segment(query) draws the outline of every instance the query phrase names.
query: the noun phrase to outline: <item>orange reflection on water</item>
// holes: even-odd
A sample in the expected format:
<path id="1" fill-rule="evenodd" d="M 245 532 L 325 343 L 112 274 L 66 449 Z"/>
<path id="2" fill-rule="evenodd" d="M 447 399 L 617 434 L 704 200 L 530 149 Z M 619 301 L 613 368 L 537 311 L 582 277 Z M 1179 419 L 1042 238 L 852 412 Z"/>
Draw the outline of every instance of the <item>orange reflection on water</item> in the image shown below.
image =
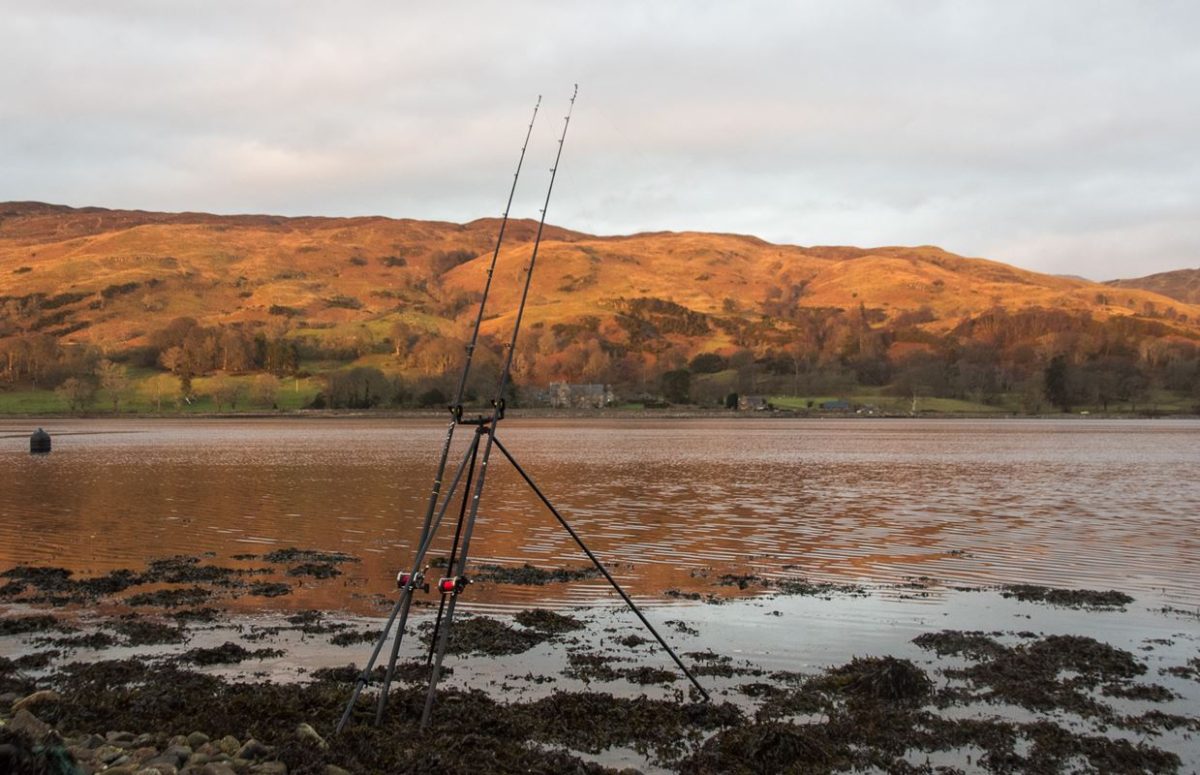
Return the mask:
<path id="1" fill-rule="evenodd" d="M 507 446 L 634 596 L 659 597 L 667 589 L 712 593 L 716 576 L 728 572 L 882 584 L 926 575 L 956 586 L 1027 582 L 1069 587 L 1118 588 L 1195 606 L 1200 504 L 1198 425 L 1190 422 L 808 420 L 553 421 L 511 418 L 499 430 Z M 262 563 L 231 558 L 290 546 L 348 553 L 362 562 L 343 565 L 344 576 L 321 582 L 280 576 L 298 589 L 284 598 L 240 597 L 235 608 L 328 608 L 375 614 L 394 597 L 394 574 L 410 562 L 446 425 L 438 420 L 238 420 L 41 422 L 56 437 L 54 454 L 31 458 L 24 437 L 2 439 L 6 465 L 0 508 L 0 564 L 62 565 L 84 576 L 143 566 L 157 556 L 213 554 L 208 562 L 249 569 Z M 478 562 L 562 567 L 587 563 L 574 544 L 496 453 L 470 555 Z M 480 584 L 469 588 L 470 601 L 498 606 L 611 600 L 603 580 L 535 588 Z M 446 553 L 455 503 L 433 554 Z M 464 450 L 471 429 L 462 429 L 452 459 Z"/>

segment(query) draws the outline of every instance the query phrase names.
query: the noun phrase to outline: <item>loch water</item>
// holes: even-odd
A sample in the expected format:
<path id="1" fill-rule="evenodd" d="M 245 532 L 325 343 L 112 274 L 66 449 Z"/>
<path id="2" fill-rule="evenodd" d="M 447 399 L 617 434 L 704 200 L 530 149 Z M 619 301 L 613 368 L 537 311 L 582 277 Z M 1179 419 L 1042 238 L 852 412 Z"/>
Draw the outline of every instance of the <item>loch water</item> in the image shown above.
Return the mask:
<path id="1" fill-rule="evenodd" d="M 918 577 L 935 589 L 1025 583 L 1074 588 L 1115 589 L 1169 606 L 1200 607 L 1200 424 L 1192 421 L 779 419 L 512 419 L 499 429 L 506 446 L 615 574 L 639 599 L 664 599 L 666 591 L 709 593 L 717 576 L 728 573 L 877 585 L 905 584 Z M 439 419 L 57 420 L 0 423 L 0 453 L 4 459 L 0 501 L 0 565 L 56 565 L 85 576 L 144 566 L 152 558 L 210 553 L 213 563 L 287 546 L 353 554 L 338 584 L 314 585 L 286 598 L 242 600 L 244 606 L 318 607 L 368 615 L 378 609 L 373 597 L 392 593 L 396 572 L 410 562 L 447 424 Z M 471 554 L 480 563 L 580 568 L 586 560 L 498 453 L 492 459 Z M 569 605 L 611 598 L 602 580 L 538 588 L 482 584 L 472 589 L 473 603 L 504 608 L 536 601 Z M 28 455 L 28 433 L 39 423 L 54 435 L 53 454 Z M 472 429 L 459 428 L 451 459 L 460 458 Z M 432 555 L 443 554 L 451 531 L 446 525 Z"/>

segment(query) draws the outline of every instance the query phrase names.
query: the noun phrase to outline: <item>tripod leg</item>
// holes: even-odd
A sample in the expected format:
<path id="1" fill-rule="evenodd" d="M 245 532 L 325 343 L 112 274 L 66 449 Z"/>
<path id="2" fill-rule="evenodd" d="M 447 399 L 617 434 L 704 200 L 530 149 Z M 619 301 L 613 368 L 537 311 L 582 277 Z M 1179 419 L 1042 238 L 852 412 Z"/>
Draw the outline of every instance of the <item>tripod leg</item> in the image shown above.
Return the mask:
<path id="1" fill-rule="evenodd" d="M 412 592 L 406 589 L 402 595 L 402 614 L 390 654 L 385 678 L 380 690 L 374 723 L 376 727 L 381 724 L 387 701 L 390 686 L 393 679 L 400 646 L 402 641 L 411 604 Z"/>
<path id="2" fill-rule="evenodd" d="M 453 594 L 446 608 L 445 620 L 438 640 L 425 702 L 420 723 L 420 729 L 425 729 L 429 723 L 436 694 L 437 683 L 439 679 L 455 611 L 457 594 Z"/>
<path id="3" fill-rule="evenodd" d="M 470 497 L 471 485 L 476 463 L 476 456 L 473 452 L 477 450 L 478 445 L 476 440 L 468 468 L 466 481 L 455 531 L 452 544 L 451 554 L 447 565 L 449 569 L 455 566 L 465 518 Z M 426 661 L 427 665 L 432 663 L 435 646 L 439 639 L 439 635 L 446 606 L 446 599 L 444 594 L 441 599 L 428 654 Z M 478 431 L 475 439 L 479 437 Z"/>
<path id="4" fill-rule="evenodd" d="M 499 440 L 493 436 L 492 441 L 536 495 L 568 533 L 648 630 L 707 701 L 712 701 L 709 695 L 671 647 L 646 618 L 628 595 L 576 532 Z"/>
<path id="5" fill-rule="evenodd" d="M 459 577 L 464 576 L 468 558 L 468 552 L 486 479 L 494 437 L 495 417 L 491 429 L 487 430 L 480 428 L 480 434 L 488 436 L 478 468 L 478 477 L 471 499 L 470 508 L 462 525 L 461 541 L 456 566 L 452 566 L 452 572 Z M 426 727 L 431 716 L 437 686 L 453 620 L 459 589 L 455 589 L 450 595 L 442 630 L 439 636 L 425 704 L 420 725 L 422 729 Z"/>
<path id="6" fill-rule="evenodd" d="M 369 683 L 371 671 L 392 629 L 392 625 L 401 609 L 406 608 L 407 598 L 411 598 L 411 593 L 406 590 L 393 608 L 375 645 L 365 668 L 358 678 L 350 699 L 336 727 L 335 734 L 340 734 L 347 722 L 360 695 L 363 688 Z"/>
<path id="7" fill-rule="evenodd" d="M 472 441 L 457 469 L 442 506 L 437 512 L 436 519 L 427 518 L 414 560 L 413 573 L 417 572 L 432 542 L 433 536 L 440 524 L 462 478 L 463 472 L 467 471 L 467 484 L 464 490 L 464 499 L 470 491 L 470 483 L 479 442 L 478 433 Z M 375 721 L 376 727 L 381 723 L 394 674 L 399 651 L 405 632 L 406 625 L 411 606 L 412 591 L 407 588 L 401 596 L 400 621 L 390 654 L 386 676 L 378 698 Z M 364 675 L 369 681 L 369 673 L 377 656 L 381 644 L 377 644 L 376 649 Z M 357 698 L 357 691 L 351 701 Z M 466 467 L 470 460 L 470 469 Z"/>

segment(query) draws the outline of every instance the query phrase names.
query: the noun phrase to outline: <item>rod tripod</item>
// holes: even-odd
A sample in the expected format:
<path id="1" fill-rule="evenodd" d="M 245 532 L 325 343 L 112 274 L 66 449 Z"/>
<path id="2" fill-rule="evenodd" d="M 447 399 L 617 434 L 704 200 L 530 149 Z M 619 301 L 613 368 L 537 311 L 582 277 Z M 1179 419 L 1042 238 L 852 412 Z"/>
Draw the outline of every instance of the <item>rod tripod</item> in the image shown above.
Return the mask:
<path id="1" fill-rule="evenodd" d="M 476 344 L 515 188 L 533 125 L 531 120 L 487 277 L 455 402 L 449 407 L 452 417 L 446 436 L 411 571 L 398 573 L 397 583 L 401 593 L 380 634 L 336 729 L 339 734 L 350 718 L 361 692 L 369 683 L 377 661 L 395 626 L 396 632 L 376 707 L 375 724 L 381 724 L 415 590 L 429 591 L 425 558 L 460 485 L 464 483 L 446 575 L 435 585 L 441 599 L 429 654 L 430 676 L 420 727 L 425 728 L 429 722 L 459 596 L 471 581 L 466 573 L 470 545 L 480 507 L 492 451 L 497 448 L 669 655 L 706 700 L 711 699 L 697 679 L 576 532 L 497 437 L 495 432 L 505 413 L 505 400 L 516 342 L 526 306 L 552 192 L 571 115 L 570 109 L 564 122 L 531 255 L 525 272 L 524 285 L 490 415 L 465 418 L 462 403 L 463 393 Z M 473 426 L 475 432 L 443 498 L 441 488 L 454 432 L 458 426 Z M 572 110 L 578 90 L 577 85 L 570 101 Z"/>
<path id="2" fill-rule="evenodd" d="M 475 426 L 475 431 L 429 533 L 422 537 L 414 567 L 420 567 L 436 532 L 464 476 L 466 483 L 462 495 L 448 567 L 449 575 L 440 579 L 436 585 L 441 601 L 427 661 L 432 667 L 420 727 L 428 726 L 459 596 L 471 582 L 465 573 L 470 543 L 478 514 L 477 506 L 491 449 L 497 449 L 541 503 L 547 509 L 704 698 L 710 700 L 709 694 L 615 578 L 497 436 L 491 418 L 482 417 L 461 422 Z M 422 571 L 401 574 L 401 596 L 391 614 L 338 725 L 339 732 L 347 723 L 362 689 L 366 684 L 398 613 L 401 621 L 396 635 L 376 707 L 375 724 L 381 723 L 395 669 L 413 594 L 418 589 L 429 591 L 430 585 L 425 578 L 427 567 Z M 476 489 L 472 493 L 471 482 L 476 479 Z"/>

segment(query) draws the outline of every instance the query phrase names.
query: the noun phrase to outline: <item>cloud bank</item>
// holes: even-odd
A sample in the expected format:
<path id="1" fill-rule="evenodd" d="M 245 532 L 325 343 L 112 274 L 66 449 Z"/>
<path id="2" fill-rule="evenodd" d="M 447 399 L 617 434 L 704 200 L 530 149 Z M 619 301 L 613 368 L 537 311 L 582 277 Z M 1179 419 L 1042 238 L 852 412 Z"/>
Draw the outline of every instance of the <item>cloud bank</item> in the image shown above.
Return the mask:
<path id="1" fill-rule="evenodd" d="M 500 213 L 536 94 L 546 95 L 513 214 L 536 217 L 572 83 L 582 87 L 549 220 L 594 234 L 687 229 L 746 233 L 793 244 L 933 244 L 1042 271 L 1107 279 L 1200 265 L 1200 5 L 1188 2 L 894 2 L 432 3 L 146 2 L 6 3 L 0 43 L 0 198 L 141 209 L 336 215 L 370 214 L 461 221 Z"/>

